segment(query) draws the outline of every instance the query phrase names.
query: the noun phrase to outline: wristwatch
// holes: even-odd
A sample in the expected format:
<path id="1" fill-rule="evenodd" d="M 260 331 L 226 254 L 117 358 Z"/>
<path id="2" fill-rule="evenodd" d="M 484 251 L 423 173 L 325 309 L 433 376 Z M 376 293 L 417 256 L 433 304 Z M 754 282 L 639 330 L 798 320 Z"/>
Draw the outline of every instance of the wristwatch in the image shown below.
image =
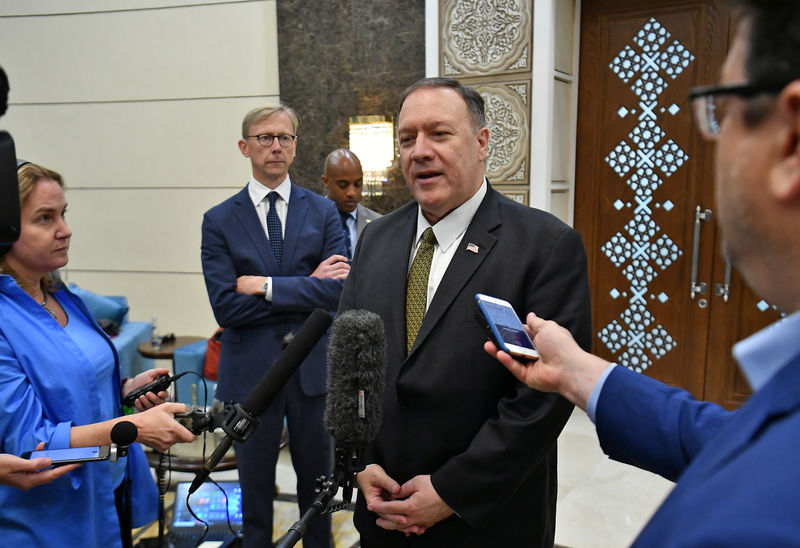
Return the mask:
<path id="1" fill-rule="evenodd" d="M 272 279 L 271 277 L 267 277 L 262 287 L 263 293 L 264 291 L 264 296 L 265 300 L 270 301 L 271 301 L 272 286 Z"/>

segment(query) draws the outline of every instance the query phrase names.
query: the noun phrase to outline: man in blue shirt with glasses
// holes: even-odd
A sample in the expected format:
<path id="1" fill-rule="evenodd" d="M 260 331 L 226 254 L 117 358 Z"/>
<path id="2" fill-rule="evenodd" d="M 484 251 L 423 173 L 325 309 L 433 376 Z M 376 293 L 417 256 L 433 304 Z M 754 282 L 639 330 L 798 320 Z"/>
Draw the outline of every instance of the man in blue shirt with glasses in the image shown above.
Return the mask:
<path id="1" fill-rule="evenodd" d="M 800 190 L 800 4 L 795 0 L 744 0 L 738 2 L 738 29 L 722 71 L 721 84 L 694 89 L 690 93 L 696 123 L 702 136 L 716 143 L 716 205 L 724 238 L 723 253 L 756 291 L 788 317 L 736 344 L 732 351 L 755 393 L 739 411 L 729 412 L 714 404 L 696 401 L 686 392 L 632 372 L 581 350 L 562 327 L 529 313 L 527 324 L 542 358 L 527 365 L 516 361 L 487 342 L 485 346 L 518 378 L 535 389 L 560 393 L 585 410 L 596 425 L 602 448 L 610 457 L 654 472 L 678 483 L 634 543 L 643 546 L 794 546 L 800 544 L 800 434 Z"/>

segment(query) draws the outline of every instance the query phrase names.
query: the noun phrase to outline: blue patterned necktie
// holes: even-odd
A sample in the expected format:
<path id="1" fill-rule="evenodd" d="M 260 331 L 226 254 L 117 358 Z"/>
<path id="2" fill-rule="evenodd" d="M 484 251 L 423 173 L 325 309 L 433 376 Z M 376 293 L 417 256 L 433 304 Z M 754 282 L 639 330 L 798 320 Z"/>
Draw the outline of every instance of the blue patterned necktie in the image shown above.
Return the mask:
<path id="1" fill-rule="evenodd" d="M 276 209 L 276 201 L 279 196 L 277 192 L 273 191 L 268 194 L 269 205 L 269 209 L 266 217 L 269 241 L 275 258 L 280 267 L 283 251 L 283 239 L 281 222 Z"/>
<path id="2" fill-rule="evenodd" d="M 348 224 L 348 218 L 352 218 L 349 213 L 340 213 L 341 219 L 344 231 L 345 239 L 346 254 L 348 259 L 352 258 L 352 250 L 350 230 Z"/>

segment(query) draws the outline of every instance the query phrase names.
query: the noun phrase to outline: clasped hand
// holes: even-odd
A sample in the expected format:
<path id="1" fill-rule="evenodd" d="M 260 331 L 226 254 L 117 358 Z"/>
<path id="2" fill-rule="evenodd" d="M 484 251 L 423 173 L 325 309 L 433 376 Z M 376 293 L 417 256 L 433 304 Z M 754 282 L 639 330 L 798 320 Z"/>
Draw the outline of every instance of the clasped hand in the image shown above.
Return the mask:
<path id="1" fill-rule="evenodd" d="M 431 483 L 430 475 L 417 475 L 401 486 L 387 474 L 382 467 L 372 463 L 357 475 L 357 482 L 365 498 L 369 510 L 380 516 L 376 521 L 377 525 L 388 530 L 396 530 L 407 534 L 422 534 L 429 528 L 453 514 L 453 510 L 441 499 Z"/>

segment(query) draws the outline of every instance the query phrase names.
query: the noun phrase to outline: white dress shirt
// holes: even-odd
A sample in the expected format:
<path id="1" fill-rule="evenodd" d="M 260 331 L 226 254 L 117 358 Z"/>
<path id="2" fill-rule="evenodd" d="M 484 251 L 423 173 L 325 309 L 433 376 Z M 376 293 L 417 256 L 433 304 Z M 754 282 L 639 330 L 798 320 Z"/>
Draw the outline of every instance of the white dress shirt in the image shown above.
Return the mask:
<path id="1" fill-rule="evenodd" d="M 428 227 L 432 227 L 436 240 L 428 281 L 426 308 L 426 312 L 445 273 L 458 247 L 457 243 L 461 240 L 485 195 L 487 191 L 487 182 L 485 178 L 483 182 L 474 195 L 432 226 L 423 215 L 422 210 L 418 206 L 418 219 L 415 243 L 412 247 L 408 265 L 409 272 L 414 258 L 421 243 L 423 233 Z"/>
<path id="2" fill-rule="evenodd" d="M 265 235 L 269 239 L 266 217 L 269 210 L 269 201 L 267 197 L 269 193 L 274 191 L 258 181 L 251 175 L 248 185 L 248 192 L 251 200 L 256 210 L 258 219 L 261 224 Z M 288 210 L 288 204 L 291 191 L 291 182 L 288 174 L 280 185 L 273 190 L 279 194 L 279 197 L 274 204 L 281 222 L 282 236 L 285 236 L 286 222 Z M 264 298 L 268 301 L 272 302 L 272 277 L 267 277 Z"/>
<path id="3" fill-rule="evenodd" d="M 266 220 L 266 216 L 269 210 L 269 202 L 267 195 L 273 190 L 260 183 L 251 175 L 248 185 L 248 193 L 257 213 L 265 234 L 269 238 Z M 288 174 L 284 181 L 273 191 L 275 191 L 279 194 L 279 198 L 276 202 L 276 208 L 282 227 L 282 235 L 285 235 L 286 220 L 287 216 L 289 199 L 291 192 L 291 182 Z"/>

